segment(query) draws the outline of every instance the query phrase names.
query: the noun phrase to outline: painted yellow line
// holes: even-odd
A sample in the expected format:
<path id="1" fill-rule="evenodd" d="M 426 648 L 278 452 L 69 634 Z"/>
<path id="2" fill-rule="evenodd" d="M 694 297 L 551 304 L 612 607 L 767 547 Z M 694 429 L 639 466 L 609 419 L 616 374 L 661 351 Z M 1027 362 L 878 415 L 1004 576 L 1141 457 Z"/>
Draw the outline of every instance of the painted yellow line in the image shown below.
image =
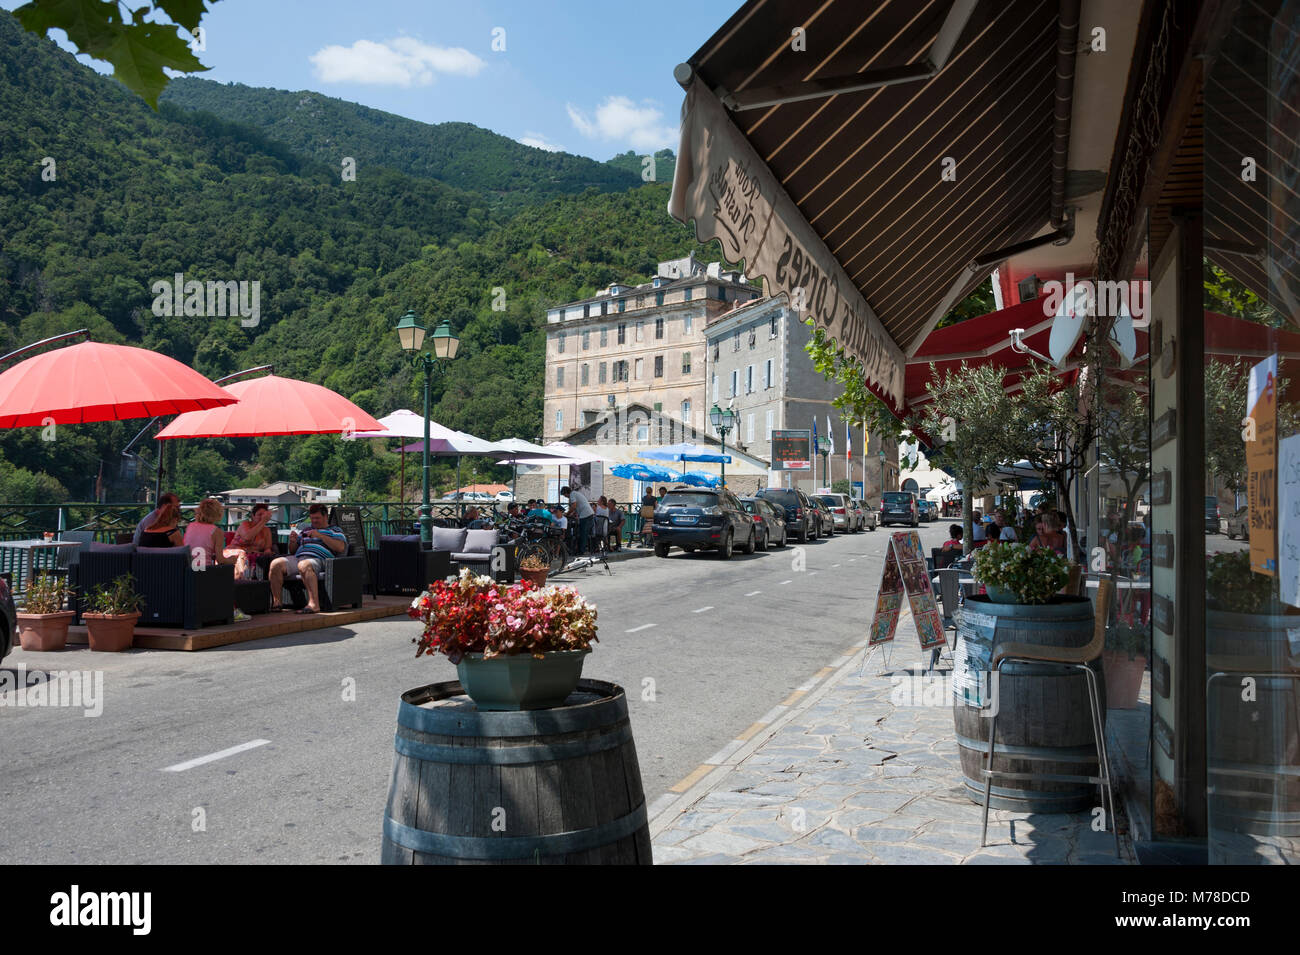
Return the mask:
<path id="1" fill-rule="evenodd" d="M 683 793 L 689 789 L 707 774 L 718 767 L 710 764 L 701 764 L 697 769 L 670 788 L 670 792 Z"/>
<path id="2" fill-rule="evenodd" d="M 806 690 L 799 689 L 794 691 L 791 695 L 777 705 L 784 706 L 791 705 L 807 692 Z"/>
<path id="3" fill-rule="evenodd" d="M 815 676 L 814 679 L 822 679 L 834 672 L 833 668 L 829 666 L 822 668 Z"/>
<path id="4" fill-rule="evenodd" d="M 754 723 L 739 735 L 735 738 L 742 741 L 746 741 L 750 739 L 756 734 L 766 727 L 768 724 L 760 722 Z"/>

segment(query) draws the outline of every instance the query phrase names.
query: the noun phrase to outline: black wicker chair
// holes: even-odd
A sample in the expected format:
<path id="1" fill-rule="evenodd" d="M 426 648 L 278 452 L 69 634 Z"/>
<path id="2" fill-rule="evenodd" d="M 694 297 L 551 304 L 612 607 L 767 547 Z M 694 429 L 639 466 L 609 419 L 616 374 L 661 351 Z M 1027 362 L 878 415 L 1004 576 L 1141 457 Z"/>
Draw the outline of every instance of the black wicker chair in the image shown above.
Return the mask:
<path id="1" fill-rule="evenodd" d="M 217 564 L 195 569 L 190 547 L 172 548 L 141 548 L 134 554 L 133 567 L 137 591 L 144 599 L 139 627 L 180 627 L 194 629 L 213 624 L 230 624 L 233 620 L 234 598 L 234 567 L 228 564 Z"/>

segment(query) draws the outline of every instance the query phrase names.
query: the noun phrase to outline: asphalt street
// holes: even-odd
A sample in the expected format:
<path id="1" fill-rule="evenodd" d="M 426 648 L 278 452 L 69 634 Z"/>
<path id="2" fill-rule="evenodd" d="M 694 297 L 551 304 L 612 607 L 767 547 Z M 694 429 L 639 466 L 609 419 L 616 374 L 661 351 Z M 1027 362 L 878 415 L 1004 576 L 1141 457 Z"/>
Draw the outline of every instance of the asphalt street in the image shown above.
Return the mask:
<path id="1" fill-rule="evenodd" d="M 103 672 L 102 714 L 91 717 L 76 706 L 16 706 L 17 692 L 5 692 L 0 710 L 0 797 L 7 823 L 0 831 L 0 863 L 376 863 L 391 767 L 398 696 L 406 689 L 455 677 L 455 668 L 443 657 L 415 659 L 413 643 L 419 624 L 401 617 L 193 653 L 154 651 L 102 654 L 79 648 L 55 655 L 13 651 L 0 673 L 25 665 L 31 682 L 54 670 Z M 599 641 L 583 673 L 625 686 L 647 800 L 653 802 L 853 645 L 865 639 L 888 532 L 882 529 L 722 560 L 705 554 L 646 557 L 611 565 L 613 571 L 576 571 L 553 580 L 576 586 L 599 607 Z M 924 547 L 941 543 L 948 520 L 921 526 Z"/>

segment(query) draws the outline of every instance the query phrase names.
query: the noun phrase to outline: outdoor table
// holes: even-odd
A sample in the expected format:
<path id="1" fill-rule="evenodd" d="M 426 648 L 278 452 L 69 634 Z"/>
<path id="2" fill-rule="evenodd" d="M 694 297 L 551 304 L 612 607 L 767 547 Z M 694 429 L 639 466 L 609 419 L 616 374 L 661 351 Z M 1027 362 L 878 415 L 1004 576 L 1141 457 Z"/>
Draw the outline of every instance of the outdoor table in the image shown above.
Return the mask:
<path id="1" fill-rule="evenodd" d="M 14 587 L 15 593 L 24 593 L 33 576 L 35 553 L 39 550 L 52 550 L 57 552 L 63 549 L 78 549 L 82 544 L 78 541 L 67 541 L 36 539 L 13 541 L 0 541 L 0 549 L 17 551 L 25 553 L 25 557 L 20 557 L 20 567 L 22 571 L 19 585 Z"/>
<path id="2" fill-rule="evenodd" d="M 1134 603 L 1138 602 L 1145 621 L 1149 606 L 1144 593 L 1151 591 L 1151 583 L 1150 579 L 1142 580 L 1136 580 L 1118 576 L 1115 580 L 1118 602 L 1118 612 L 1125 614 L 1133 613 Z M 1085 579 L 1085 585 L 1088 590 L 1095 592 L 1101 579 L 1109 579 L 1109 577 L 1096 577 L 1090 576 Z"/>

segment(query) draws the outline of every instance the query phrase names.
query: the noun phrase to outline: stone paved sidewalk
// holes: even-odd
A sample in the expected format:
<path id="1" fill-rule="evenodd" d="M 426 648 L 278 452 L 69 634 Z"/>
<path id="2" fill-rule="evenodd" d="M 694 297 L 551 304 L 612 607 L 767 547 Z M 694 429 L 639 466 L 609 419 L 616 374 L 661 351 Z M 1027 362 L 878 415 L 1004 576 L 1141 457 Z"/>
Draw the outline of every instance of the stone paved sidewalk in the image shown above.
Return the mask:
<path id="1" fill-rule="evenodd" d="M 1116 858 L 1111 833 L 1092 831 L 1090 814 L 1028 814 L 994 809 L 990 814 L 988 848 L 980 849 L 981 808 L 966 795 L 954 731 L 947 656 L 937 669 L 938 679 L 926 677 L 911 618 L 903 618 L 887 670 L 879 650 L 864 665 L 862 649 L 795 708 L 735 752 L 691 790 L 652 819 L 651 828 L 656 863 L 736 864 L 740 863 L 883 864 L 1130 864 L 1134 857 L 1121 817 L 1121 859 Z"/>

